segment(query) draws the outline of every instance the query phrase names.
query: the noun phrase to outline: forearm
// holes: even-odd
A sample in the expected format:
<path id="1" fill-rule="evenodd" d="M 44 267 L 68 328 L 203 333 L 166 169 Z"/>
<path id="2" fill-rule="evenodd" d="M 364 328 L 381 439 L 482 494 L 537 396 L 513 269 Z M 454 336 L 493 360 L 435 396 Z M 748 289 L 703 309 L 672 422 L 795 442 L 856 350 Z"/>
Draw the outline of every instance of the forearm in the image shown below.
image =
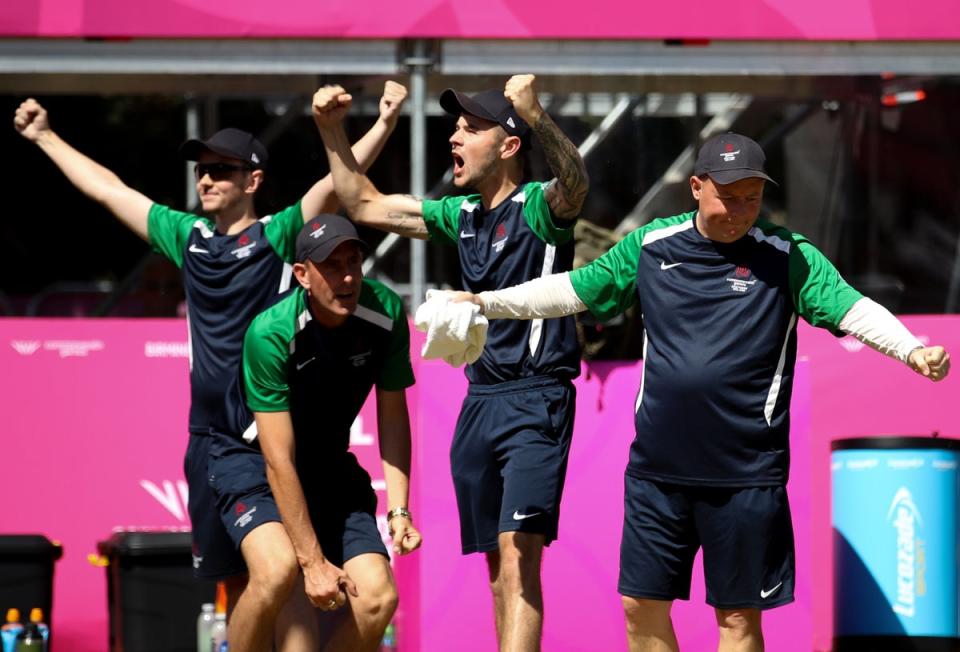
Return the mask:
<path id="1" fill-rule="evenodd" d="M 377 389 L 378 440 L 388 498 L 388 511 L 400 507 L 409 508 L 409 480 L 411 460 L 411 437 L 405 391 L 401 390 L 397 392 Z"/>
<path id="2" fill-rule="evenodd" d="M 285 528 L 291 540 L 301 568 L 324 561 L 324 557 L 310 518 L 305 496 L 294 464 L 287 460 L 276 462 L 267 460 L 267 478 Z"/>
<path id="3" fill-rule="evenodd" d="M 352 146 L 351 150 L 360 172 L 365 173 L 379 156 L 395 127 L 395 123 L 390 123 L 379 117 L 372 127 Z"/>
<path id="4" fill-rule="evenodd" d="M 589 188 L 589 180 L 584 162 L 575 145 L 567 138 L 548 114 L 544 110 L 532 127 L 542 147 L 549 166 L 556 179 L 555 188 L 557 194 L 550 206 L 557 218 L 572 219 L 579 214 Z"/>
<path id="5" fill-rule="evenodd" d="M 575 292 L 569 278 L 569 272 L 542 277 L 516 286 L 499 290 L 482 292 L 478 296 L 483 305 L 483 314 L 489 319 L 535 319 L 561 317 L 584 311 L 587 307 Z"/>
<path id="6" fill-rule="evenodd" d="M 319 127 L 328 158 L 336 192 L 351 218 L 359 224 L 413 238 L 427 239 L 429 235 L 421 213 L 421 201 L 413 197 L 396 195 L 386 196 L 379 192 L 361 170 L 349 147 L 341 123 L 331 127 Z"/>
<path id="7" fill-rule="evenodd" d="M 862 298 L 853 305 L 840 322 L 838 328 L 884 354 L 907 364 L 910 352 L 924 346 L 898 319 L 885 308 L 868 298 Z"/>
<path id="8" fill-rule="evenodd" d="M 80 152 L 64 141 L 52 131 L 47 130 L 38 137 L 36 143 L 78 190 L 107 208 L 122 222 L 144 240 L 148 240 L 148 216 L 152 201 L 137 191 L 130 188 L 113 172 Z"/>

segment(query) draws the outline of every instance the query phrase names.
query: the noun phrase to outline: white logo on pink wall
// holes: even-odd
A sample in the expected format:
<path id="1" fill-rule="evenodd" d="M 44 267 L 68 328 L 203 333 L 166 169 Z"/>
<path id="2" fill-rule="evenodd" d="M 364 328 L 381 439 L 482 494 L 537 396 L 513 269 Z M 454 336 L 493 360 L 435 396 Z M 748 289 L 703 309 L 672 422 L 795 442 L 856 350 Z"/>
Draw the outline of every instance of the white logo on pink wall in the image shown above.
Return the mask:
<path id="1" fill-rule="evenodd" d="M 179 521 L 189 525 L 188 498 L 188 486 L 185 480 L 179 480 L 175 482 L 168 480 L 163 480 L 159 486 L 149 480 L 140 480 L 140 486 L 145 490 Z"/>

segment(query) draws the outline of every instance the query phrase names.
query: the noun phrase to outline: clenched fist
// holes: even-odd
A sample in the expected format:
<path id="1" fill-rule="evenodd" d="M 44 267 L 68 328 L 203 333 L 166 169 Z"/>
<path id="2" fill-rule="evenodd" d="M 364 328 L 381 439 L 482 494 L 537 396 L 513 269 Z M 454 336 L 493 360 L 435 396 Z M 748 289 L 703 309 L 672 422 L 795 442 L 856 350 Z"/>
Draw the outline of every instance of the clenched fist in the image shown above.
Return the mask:
<path id="1" fill-rule="evenodd" d="M 516 112 L 531 128 L 535 126 L 543 112 L 535 91 L 533 85 L 536 78 L 532 73 L 512 76 L 505 85 L 504 95 L 513 106 Z"/>
<path id="2" fill-rule="evenodd" d="M 918 348 L 912 351 L 908 359 L 909 365 L 918 373 L 936 382 L 945 378 L 949 372 L 950 364 L 950 356 L 942 346 L 933 346 L 929 347 Z"/>
<path id="3" fill-rule="evenodd" d="M 49 130 L 49 124 L 46 110 L 33 98 L 28 98 L 15 110 L 14 125 L 15 129 L 24 137 L 31 142 L 36 142 L 40 135 L 44 132 Z"/>
<path id="4" fill-rule="evenodd" d="M 336 85 L 323 86 L 313 95 L 312 109 L 314 120 L 319 128 L 330 127 L 342 122 L 352 103 L 352 96 L 346 92 L 342 86 Z"/>
<path id="5" fill-rule="evenodd" d="M 386 122 L 391 128 L 395 127 L 396 123 L 401 111 L 402 106 L 407 96 L 407 88 L 400 83 L 389 80 L 385 82 L 382 98 L 380 98 L 379 107 L 380 118 Z"/>

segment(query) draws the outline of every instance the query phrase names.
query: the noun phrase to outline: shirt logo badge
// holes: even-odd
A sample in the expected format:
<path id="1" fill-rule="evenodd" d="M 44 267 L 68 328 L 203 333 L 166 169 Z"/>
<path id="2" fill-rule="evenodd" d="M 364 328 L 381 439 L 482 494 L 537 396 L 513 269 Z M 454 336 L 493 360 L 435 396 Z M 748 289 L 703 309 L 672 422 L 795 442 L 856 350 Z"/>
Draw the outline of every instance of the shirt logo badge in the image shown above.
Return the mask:
<path id="1" fill-rule="evenodd" d="M 498 253 L 502 252 L 508 239 L 508 235 L 504 224 L 499 224 L 496 230 L 495 237 L 496 238 L 491 247 Z"/>
<path id="2" fill-rule="evenodd" d="M 667 264 L 665 261 L 661 261 L 660 265 L 660 269 L 662 270 L 666 270 L 679 266 L 683 264 L 682 262 L 674 263 Z"/>

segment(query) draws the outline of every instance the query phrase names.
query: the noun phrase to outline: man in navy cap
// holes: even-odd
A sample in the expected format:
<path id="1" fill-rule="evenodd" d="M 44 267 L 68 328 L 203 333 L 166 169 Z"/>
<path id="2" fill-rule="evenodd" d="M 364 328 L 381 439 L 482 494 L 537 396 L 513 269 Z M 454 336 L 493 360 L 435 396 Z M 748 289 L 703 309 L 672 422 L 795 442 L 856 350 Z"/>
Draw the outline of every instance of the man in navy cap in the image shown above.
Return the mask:
<path id="1" fill-rule="evenodd" d="M 926 347 L 889 312 L 848 285 L 833 266 L 805 237 L 759 218 L 763 189 L 769 178 L 761 146 L 744 136 L 728 132 L 708 140 L 701 147 L 689 185 L 698 210 L 656 220 L 634 231 L 597 260 L 570 273 L 547 277 L 513 288 L 456 297 L 479 304 L 487 318 L 538 319 L 589 311 L 606 320 L 637 304 L 642 311 L 645 340 L 643 376 L 634 408 L 636 433 L 625 476 L 625 507 L 619 582 L 631 651 L 675 652 L 678 647 L 670 616 L 673 599 L 688 599 L 694 556 L 702 547 L 708 603 L 715 607 L 721 652 L 763 650 L 761 612 L 793 601 L 795 570 L 792 526 L 786 492 L 789 458 L 789 410 L 795 361 L 797 316 L 839 334 L 848 333 L 936 382 L 949 372 L 949 355 L 939 346 Z"/>
<path id="2" fill-rule="evenodd" d="M 396 588 L 375 518 L 376 499 L 369 476 L 348 450 L 351 427 L 372 388 L 376 390 L 379 445 L 387 491 L 388 523 L 395 553 L 406 554 L 421 545 L 408 508 L 411 444 L 405 389 L 413 384 L 406 313 L 401 298 L 379 282 L 362 278 L 362 259 L 366 248 L 349 219 L 335 215 L 321 215 L 308 222 L 297 237 L 294 272 L 300 287 L 254 319 L 244 339 L 241 369 L 226 396 L 224 412 L 214 423 L 209 472 L 222 522 L 249 568 L 249 581 L 235 608 L 228 630 L 231 651 L 258 652 L 269 648 L 279 610 L 294 592 L 307 596 L 315 607 L 331 612 L 348 604 L 348 617 L 337 622 L 324 649 L 330 652 L 375 652 L 398 604 Z"/>
<path id="3" fill-rule="evenodd" d="M 51 129 L 45 109 L 35 99 L 28 99 L 15 111 L 14 126 L 23 137 L 40 147 L 80 191 L 103 205 L 125 225 L 182 269 L 189 321 L 191 403 L 189 421 L 189 438 L 184 467 L 189 487 L 188 507 L 192 524 L 194 573 L 200 578 L 228 580 L 228 590 L 234 597 L 243 586 L 244 563 L 219 521 L 207 479 L 210 422 L 222 407 L 224 392 L 239 364 L 243 335 L 252 318 L 290 285 L 295 240 L 304 222 L 320 213 L 336 210 L 337 200 L 329 174 L 314 184 L 293 206 L 262 218 L 255 213 L 254 197 L 263 183 L 268 156 L 265 146 L 251 134 L 234 128 L 222 129 L 206 140 L 189 140 L 180 147 L 185 159 L 195 161 L 196 187 L 204 217 L 160 205 L 125 184 L 116 174 L 74 149 Z M 381 99 L 379 120 L 354 147 L 365 168 L 372 163 L 395 127 L 407 89 L 388 80 Z"/>
<path id="4" fill-rule="evenodd" d="M 341 122 L 352 100 L 339 86 L 322 89 L 314 97 L 314 117 L 326 146 L 337 193 L 352 218 L 360 224 L 457 247 L 464 289 L 475 291 L 500 288 L 571 268 L 573 257 L 573 226 L 589 187 L 585 166 L 577 150 L 541 107 L 534 89 L 534 75 L 516 75 L 502 88 L 469 95 L 450 89 L 441 94 L 440 105 L 457 120 L 450 140 L 454 187 L 469 193 L 425 201 L 402 195 L 382 196 L 364 175 L 351 154 Z M 487 331 L 487 345 L 482 357 L 466 369 L 470 389 L 462 407 L 451 450 L 451 466 L 460 514 L 462 552 L 486 554 L 500 650 L 539 650 L 543 613 L 539 570 L 543 548 L 557 537 L 560 504 L 574 419 L 574 391 L 571 380 L 579 374 L 580 356 L 573 318 L 530 322 L 498 322 Z M 523 178 L 523 157 L 532 134 L 537 136 L 555 179 L 548 182 L 529 182 Z"/>

